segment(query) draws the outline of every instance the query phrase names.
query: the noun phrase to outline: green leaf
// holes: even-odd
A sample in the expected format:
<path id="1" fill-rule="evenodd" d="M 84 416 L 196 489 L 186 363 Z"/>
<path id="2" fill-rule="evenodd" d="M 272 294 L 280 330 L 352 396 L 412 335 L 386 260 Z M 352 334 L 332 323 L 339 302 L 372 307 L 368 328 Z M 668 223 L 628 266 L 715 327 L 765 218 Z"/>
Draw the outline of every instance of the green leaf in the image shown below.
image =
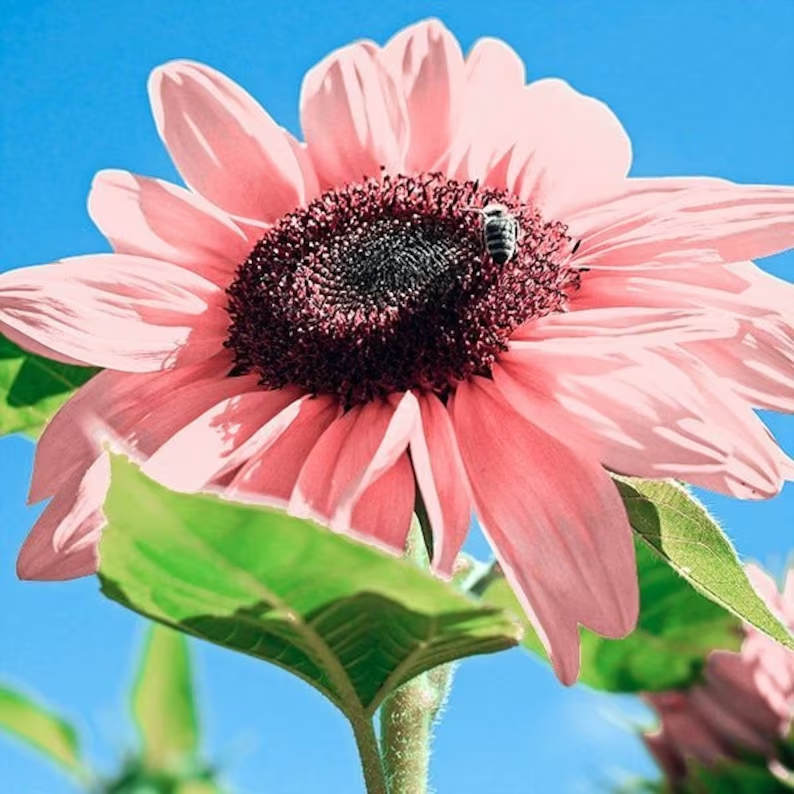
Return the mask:
<path id="1" fill-rule="evenodd" d="M 581 631 L 581 672 L 579 681 L 595 689 L 616 692 L 653 691 L 685 687 L 698 677 L 707 654 L 715 648 L 737 649 L 740 643 L 740 621 L 697 591 L 637 539 L 636 545 L 641 608 L 637 628 L 629 637 L 621 640 L 611 640 L 586 630 Z M 520 606 L 505 580 L 501 576 L 492 578 L 483 593 L 484 600 L 521 615 Z M 538 638 L 525 618 L 525 632 L 522 644 L 529 650 L 545 659 L 545 652 Z"/>
<path id="2" fill-rule="evenodd" d="M 584 681 L 596 688 L 622 692 L 655 691 L 686 687 L 699 678 L 707 655 L 714 649 L 738 650 L 741 643 L 741 622 L 733 615 L 698 592 L 643 544 L 637 542 L 637 555 L 641 608 L 637 629 L 625 640 L 609 640 L 590 632 L 583 634 L 582 651 L 583 665 L 593 672 L 593 681 Z"/>
<path id="3" fill-rule="evenodd" d="M 218 794 L 221 790 L 216 783 L 211 781 L 195 780 L 190 780 L 179 783 L 176 788 L 175 794 Z"/>
<path id="4" fill-rule="evenodd" d="M 794 647 L 791 637 L 752 588 L 727 538 L 701 505 L 681 487 L 667 482 L 647 481 L 616 477 L 635 535 L 640 596 L 640 613 L 636 631 L 623 640 L 609 640 L 586 630 L 581 631 L 581 682 L 597 689 L 616 692 L 658 691 L 686 687 L 698 679 L 707 654 L 715 648 L 737 650 L 740 646 L 742 621 L 753 624 L 789 647 Z M 522 645 L 545 660 L 545 652 L 509 587 L 498 571 L 485 573 L 484 588 L 476 582 L 470 587 L 481 594 L 486 602 L 511 611 L 523 620 L 525 629 Z"/>
<path id="5" fill-rule="evenodd" d="M 132 713 L 142 739 L 144 764 L 150 770 L 178 771 L 198 750 L 199 729 L 191 673 L 191 665 L 187 639 L 184 635 L 160 625 L 152 625 L 148 633 L 138 675 L 132 691 Z"/>
<path id="6" fill-rule="evenodd" d="M 141 758 L 128 758 L 117 775 L 103 780 L 96 787 L 97 794 L 221 794 L 222 789 L 215 779 L 216 774 L 213 769 L 199 764 L 187 762 L 180 771 L 155 770 L 145 764 Z"/>
<path id="7" fill-rule="evenodd" d="M 794 637 L 770 610 L 751 585 L 729 540 L 703 507 L 682 487 L 669 481 L 648 481 L 631 478 L 615 477 L 616 484 L 623 498 L 632 527 L 642 540 L 695 588 L 743 621 L 752 625 L 787 647 L 794 650 Z"/>
<path id="8" fill-rule="evenodd" d="M 9 688 L 0 686 L 0 728 L 12 736 L 33 747 L 49 759 L 74 775 L 83 776 L 86 772 L 80 756 L 79 741 L 75 728 L 39 703 L 20 693 Z"/>
<path id="9" fill-rule="evenodd" d="M 521 628 L 499 609 L 477 603 L 408 563 L 277 510 L 231 503 L 209 495 L 187 495 L 171 492 L 144 477 L 135 466 L 121 458 L 112 459 L 112 481 L 105 508 L 108 521 L 100 546 L 100 577 L 103 594 L 136 611 L 201 638 L 281 666 L 309 682 L 354 720 L 371 716 L 385 696 L 407 680 L 428 669 L 462 657 L 510 648 L 517 643 Z"/>
<path id="10" fill-rule="evenodd" d="M 709 768 L 691 761 L 688 766 L 689 775 L 686 782 L 682 787 L 683 794 L 702 794 L 706 792 L 712 794 L 789 794 L 794 790 L 791 785 L 776 777 L 764 761 L 754 764 L 727 761 Z"/>
<path id="11" fill-rule="evenodd" d="M 793 790 L 792 785 L 778 778 L 770 771 L 766 762 L 751 763 L 735 760 L 725 761 L 709 767 L 690 760 L 686 778 L 673 783 L 665 779 L 653 780 L 633 779 L 613 789 L 614 794 L 790 794 Z"/>
<path id="12" fill-rule="evenodd" d="M 77 388 L 81 386 L 99 371 L 95 368 L 74 366 L 50 360 L 27 352 L 0 334 L 0 419 L 0 436 L 20 432 L 36 439 L 52 416 Z"/>

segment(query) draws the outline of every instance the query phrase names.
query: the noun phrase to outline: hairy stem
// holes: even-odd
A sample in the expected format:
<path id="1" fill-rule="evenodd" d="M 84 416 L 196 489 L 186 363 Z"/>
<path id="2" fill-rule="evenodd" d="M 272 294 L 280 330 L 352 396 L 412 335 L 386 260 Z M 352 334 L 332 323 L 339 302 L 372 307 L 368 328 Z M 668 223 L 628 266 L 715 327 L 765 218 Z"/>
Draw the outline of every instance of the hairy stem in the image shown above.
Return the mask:
<path id="1" fill-rule="evenodd" d="M 386 700 L 381 708 L 381 743 L 389 794 L 429 794 L 429 768 L 434 724 L 447 697 L 452 673 L 452 664 L 447 664 L 426 672 L 409 681 L 398 689 Z"/>
<path id="2" fill-rule="evenodd" d="M 362 766 L 367 794 L 390 794 L 386 784 L 383 764 L 379 750 L 377 739 L 372 721 L 363 715 L 350 720 Z"/>
<path id="3" fill-rule="evenodd" d="M 433 727 L 447 698 L 451 681 L 453 665 L 447 664 L 421 674 L 402 685 L 385 700 L 380 710 L 380 737 L 384 765 L 389 794 L 429 794 L 429 772 Z M 426 511 L 419 496 L 413 527 L 408 537 L 405 556 L 421 568 L 428 568 L 432 549 L 432 537 Z"/>

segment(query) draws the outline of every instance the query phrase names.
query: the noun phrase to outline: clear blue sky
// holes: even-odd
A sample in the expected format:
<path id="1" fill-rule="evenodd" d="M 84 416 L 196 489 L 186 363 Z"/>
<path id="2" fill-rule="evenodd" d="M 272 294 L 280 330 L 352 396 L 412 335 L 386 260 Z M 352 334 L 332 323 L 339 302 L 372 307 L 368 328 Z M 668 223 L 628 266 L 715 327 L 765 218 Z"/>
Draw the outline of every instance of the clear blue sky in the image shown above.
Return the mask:
<path id="1" fill-rule="evenodd" d="M 330 50 L 360 36 L 383 42 L 402 26 L 429 15 L 441 17 L 467 48 L 483 34 L 504 38 L 523 56 L 530 77 L 559 76 L 608 102 L 622 119 L 635 145 L 635 175 L 719 175 L 743 182 L 794 184 L 794 4 L 789 0 L 622 0 L 475 0 L 440 2 L 288 2 L 272 0 L 165 2 L 0 0 L 3 75 L 0 270 L 108 248 L 85 214 L 85 198 L 93 173 L 108 166 L 177 179 L 150 119 L 145 88 L 149 70 L 168 59 L 182 57 L 205 61 L 240 81 L 284 125 L 298 132 L 297 105 L 302 74 Z M 637 742 L 618 724 L 622 714 L 639 713 L 632 700 L 601 697 L 582 688 L 562 689 L 547 669 L 518 651 L 468 661 L 460 668 L 447 716 L 438 731 L 433 777 L 438 794 L 604 791 L 603 782 L 613 770 L 652 771 L 652 766 Z M 33 446 L 18 437 L 0 441 L 0 678 L 26 684 L 74 717 L 87 736 L 89 753 L 105 765 L 130 741 L 130 729 L 119 717 L 132 651 L 142 627 L 134 616 L 99 596 L 95 580 L 53 585 L 16 582 L 14 556 L 39 510 L 24 507 Z M 358 794 L 362 790 L 353 744 L 344 720 L 309 687 L 275 668 L 205 645 L 196 647 L 209 746 L 238 790 L 250 794 Z M 705 495 L 743 553 L 779 569 L 793 544 L 794 486 L 770 503 L 743 503 Z M 34 757 L 0 738 L 0 789 L 11 794 L 65 794 L 73 790 Z M 794 418 L 771 417 L 770 426 L 790 452 L 794 452 Z M 786 255 L 762 263 L 777 274 L 794 280 L 794 256 Z M 484 553 L 482 541 L 474 540 L 473 551 Z"/>

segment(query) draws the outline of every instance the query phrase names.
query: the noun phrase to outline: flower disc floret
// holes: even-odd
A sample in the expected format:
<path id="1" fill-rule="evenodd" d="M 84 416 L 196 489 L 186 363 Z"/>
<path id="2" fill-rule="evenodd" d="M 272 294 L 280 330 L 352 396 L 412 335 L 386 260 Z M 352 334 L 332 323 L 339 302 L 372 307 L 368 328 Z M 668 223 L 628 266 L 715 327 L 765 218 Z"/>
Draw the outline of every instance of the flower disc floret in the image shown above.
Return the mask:
<path id="1" fill-rule="evenodd" d="M 476 182 L 450 180 L 437 173 L 417 176 L 384 176 L 323 193 L 305 208 L 291 212 L 265 233 L 241 267 L 228 292 L 231 323 L 227 345 L 234 353 L 237 372 L 258 372 L 262 385 L 274 389 L 297 384 L 312 393 L 335 394 L 349 407 L 392 393 L 417 388 L 444 396 L 457 382 L 487 373 L 515 327 L 531 318 L 565 310 L 568 294 L 578 286 L 578 271 L 567 264 L 572 247 L 563 224 L 544 221 L 535 209 L 521 204 L 504 191 L 479 189 Z M 496 202 L 505 205 L 518 222 L 521 237 L 514 257 L 499 265 L 488 254 L 483 242 L 481 208 Z"/>

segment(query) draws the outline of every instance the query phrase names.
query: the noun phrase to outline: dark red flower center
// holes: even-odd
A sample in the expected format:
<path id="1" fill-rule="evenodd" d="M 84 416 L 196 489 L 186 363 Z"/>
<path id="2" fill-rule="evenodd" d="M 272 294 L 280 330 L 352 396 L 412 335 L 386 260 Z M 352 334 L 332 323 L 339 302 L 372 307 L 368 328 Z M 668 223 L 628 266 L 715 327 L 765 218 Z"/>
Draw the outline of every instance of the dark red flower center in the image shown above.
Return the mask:
<path id="1" fill-rule="evenodd" d="M 267 389 L 296 384 L 311 393 L 335 393 L 347 407 L 395 392 L 416 388 L 446 396 L 455 384 L 476 374 L 487 374 L 514 329 L 529 319 L 564 310 L 568 294 L 578 286 L 578 271 L 569 265 L 571 242 L 563 224 L 545 222 L 536 211 L 503 191 L 478 188 L 477 183 L 456 181 L 437 173 L 416 176 L 383 177 L 329 191 L 277 222 L 258 242 L 228 290 L 231 323 L 226 344 L 234 353 L 236 372 L 256 371 Z M 483 228 L 489 217 L 478 211 L 495 203 L 501 204 L 506 227 L 515 218 L 519 235 L 513 249 L 508 238 L 498 250 L 491 233 L 487 246 Z"/>

